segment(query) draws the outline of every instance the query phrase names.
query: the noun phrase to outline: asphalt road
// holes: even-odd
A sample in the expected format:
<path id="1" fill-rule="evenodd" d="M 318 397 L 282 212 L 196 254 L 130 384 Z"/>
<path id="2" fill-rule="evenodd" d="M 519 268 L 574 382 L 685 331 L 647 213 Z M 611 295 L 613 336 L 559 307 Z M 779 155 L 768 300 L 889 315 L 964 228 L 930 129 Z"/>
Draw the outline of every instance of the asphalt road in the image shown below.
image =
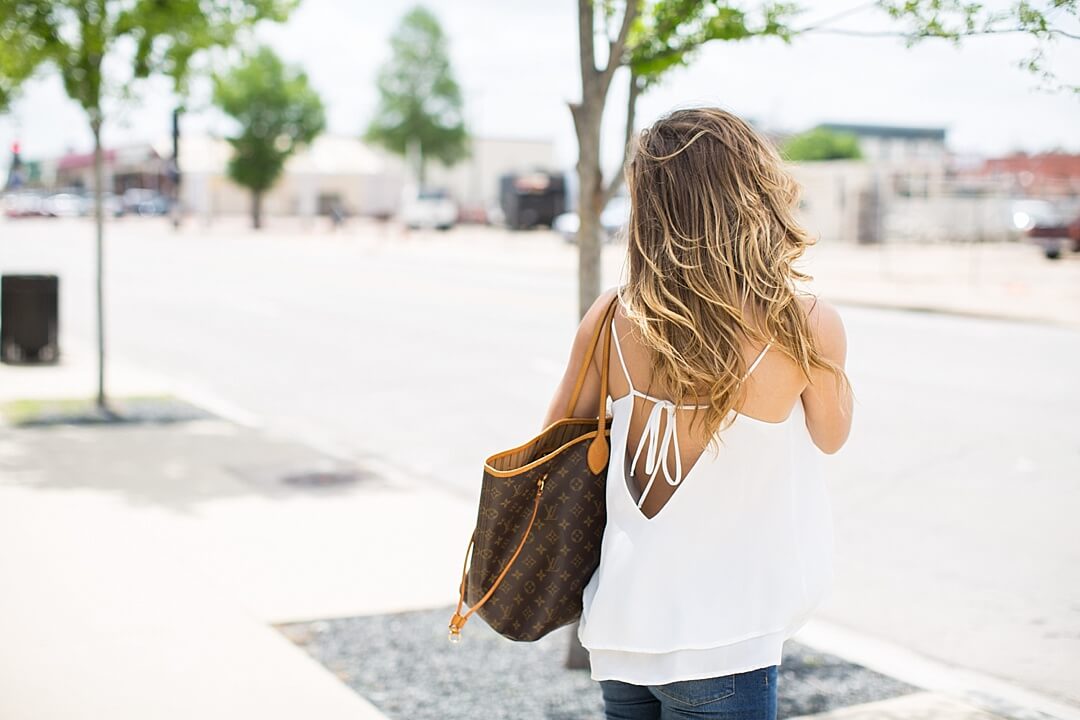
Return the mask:
<path id="1" fill-rule="evenodd" d="M 404 235 L 390 228 L 354 227 L 337 234 L 280 223 L 261 237 L 232 222 L 175 233 L 161 222 L 124 220 L 111 224 L 106 248 L 109 352 L 258 416 L 273 432 L 310 439 L 362 459 L 373 457 L 470 498 L 476 494 L 482 457 L 535 435 L 564 365 L 576 323 L 576 251 L 547 232 L 514 234 L 472 230 Z M 1080 706 L 1080 434 L 1079 332 L 1062 327 L 840 306 L 849 336 L 848 370 L 856 392 L 855 425 L 846 448 L 826 458 L 836 525 L 837 585 L 819 614 L 830 621 L 946 662 L 997 676 Z M 0 222 L 0 272 L 56 272 L 62 276 L 62 342 L 90 343 L 94 335 L 91 225 L 80 221 Z M 605 287 L 619 282 L 622 247 L 605 250 Z"/>

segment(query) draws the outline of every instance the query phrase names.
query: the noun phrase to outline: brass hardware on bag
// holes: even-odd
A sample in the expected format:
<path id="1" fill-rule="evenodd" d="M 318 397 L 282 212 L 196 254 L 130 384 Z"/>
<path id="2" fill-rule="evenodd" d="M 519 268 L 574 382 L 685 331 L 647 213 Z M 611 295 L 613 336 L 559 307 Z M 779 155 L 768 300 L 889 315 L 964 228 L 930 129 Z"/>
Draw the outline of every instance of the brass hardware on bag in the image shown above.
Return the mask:
<path id="1" fill-rule="evenodd" d="M 541 496 L 543 492 L 545 479 L 546 479 L 548 474 L 546 473 L 538 479 L 537 493 L 537 497 Z"/>
<path id="2" fill-rule="evenodd" d="M 465 620 L 461 615 L 455 613 L 452 618 L 449 625 L 449 641 L 452 643 L 459 643 L 461 638 L 460 632 Z"/>

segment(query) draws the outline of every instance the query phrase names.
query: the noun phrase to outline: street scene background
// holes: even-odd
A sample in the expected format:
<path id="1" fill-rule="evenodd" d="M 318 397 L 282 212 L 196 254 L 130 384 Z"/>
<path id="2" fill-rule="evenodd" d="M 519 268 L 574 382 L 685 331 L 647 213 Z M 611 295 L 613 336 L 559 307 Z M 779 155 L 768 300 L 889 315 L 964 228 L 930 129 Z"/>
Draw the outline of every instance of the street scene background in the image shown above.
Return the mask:
<path id="1" fill-rule="evenodd" d="M 0 51 L 0 206 L 0 270 L 5 280 L 0 402 L 0 718 L 128 717 L 600 718 L 603 704 L 587 670 L 564 666 L 571 638 L 565 631 L 528 646 L 503 640 L 475 620 L 458 647 L 445 638 L 478 499 L 483 458 L 534 437 L 565 367 L 586 287 L 625 283 L 627 199 L 614 185 L 590 221 L 580 180 L 588 137 L 567 111 L 567 97 L 581 96 L 575 8 L 505 10 L 551 40 L 549 79 L 533 66 L 529 93 L 476 46 L 482 9 L 392 7 L 329 28 L 334 4 L 308 2 L 229 40 L 215 61 L 196 71 L 186 106 L 160 73 L 126 101 L 107 100 L 103 134 L 85 130 L 84 108 L 66 98 L 52 61 L 26 76 Z M 636 130 L 677 105 L 704 98 L 746 115 L 778 148 L 803 190 L 800 218 L 818 240 L 797 266 L 813 277 L 803 288 L 836 305 L 844 321 L 855 404 L 852 432 L 841 452 L 824 457 L 836 538 L 836 585 L 808 625 L 787 645 L 781 670 L 780 718 L 1080 718 L 1080 447 L 1076 431 L 1080 401 L 1080 107 L 1068 90 L 1036 90 L 1040 76 L 1014 66 L 1029 48 L 1012 36 L 990 51 L 987 37 L 963 38 L 959 49 L 880 39 L 879 52 L 864 43 L 893 26 L 885 16 L 824 4 L 810 8 L 821 26 L 852 32 L 805 40 L 821 44 L 819 72 L 865 60 L 846 81 L 878 105 L 770 90 L 754 100 L 752 79 L 732 79 L 729 62 L 762 60 L 758 83 L 772 87 L 795 57 L 765 36 L 692 55 L 637 106 Z M 413 138 L 396 132 L 392 87 L 374 77 L 422 45 L 427 64 L 465 77 L 446 112 Z M 627 96 L 614 89 L 592 161 L 607 184 L 619 172 Z M 344 74 L 329 48 L 366 37 L 378 44 L 364 101 L 342 92 Z M 257 101 L 290 116 L 250 158 L 251 105 Z M 1070 83 L 1071 29 L 1047 53 L 1058 84 Z M 916 11 L 904 31 L 938 42 Z M 55 279 L 31 293 L 14 283 L 25 276 Z M 19 27 L 15 15 L 0 14 L 0 30 Z M 948 57 L 938 79 L 919 74 Z M 385 77 L 408 77 L 407 61 Z"/>

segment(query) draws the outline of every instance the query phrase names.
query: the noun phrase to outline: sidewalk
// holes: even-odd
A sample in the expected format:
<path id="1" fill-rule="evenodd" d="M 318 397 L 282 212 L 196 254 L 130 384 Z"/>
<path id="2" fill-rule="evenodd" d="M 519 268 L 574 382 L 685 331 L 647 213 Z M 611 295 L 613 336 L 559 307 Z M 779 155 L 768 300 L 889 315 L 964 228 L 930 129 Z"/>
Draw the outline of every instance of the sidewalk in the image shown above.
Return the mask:
<path id="1" fill-rule="evenodd" d="M 381 718 L 381 714 L 277 631 L 272 623 L 443 605 L 451 600 L 473 510 L 462 501 L 394 476 L 381 468 L 352 466 L 301 445 L 214 417 L 170 423 L 169 415 L 190 416 L 199 410 L 158 400 L 155 422 L 109 424 L 47 424 L 23 429 L 0 425 L 0 572 L 5 588 L 0 595 L 0 716 L 6 720 L 101 718 Z M 1 395 L 86 396 L 92 384 L 81 382 L 90 363 L 73 362 L 66 366 L 29 368 L 0 365 Z M 116 398 L 128 392 L 161 396 L 150 375 L 115 373 Z M 319 486 L 333 469 L 355 473 L 342 487 Z M 462 543 L 431 542 L 453 537 Z"/>
<path id="2" fill-rule="evenodd" d="M 475 513 L 472 503 L 399 475 L 376 462 L 336 458 L 295 441 L 216 417 L 167 394 L 176 390 L 154 375 L 113 363 L 111 384 L 116 398 L 135 394 L 159 398 L 141 402 L 143 422 L 103 424 L 46 422 L 29 428 L 0 425 L 0 575 L 6 582 L 0 598 L 0 716 L 6 720 L 101 718 L 411 718 L 420 716 L 407 711 L 383 713 L 349 686 L 373 656 L 392 677 L 413 677 L 410 687 L 424 687 L 437 654 L 447 653 L 447 677 L 457 686 L 478 667 L 444 648 L 440 610 L 454 602 L 462 556 Z M 93 386 L 90 356 L 76 352 L 57 367 L 0 367 L 0 403 L 19 397 L 86 397 Z M 860 720 L 878 717 L 989 720 L 1000 718 L 942 692 L 908 692 L 892 699 L 848 707 L 812 717 Z M 359 627 L 357 636 L 326 634 L 328 647 L 349 662 L 340 666 L 318 662 L 298 644 L 309 628 Z M 390 655 L 405 648 L 406 617 L 419 618 L 420 643 L 400 658 Z M 482 640 L 483 625 L 472 625 L 464 645 L 490 659 Z M 459 699 L 456 709 L 428 717 L 470 717 L 471 707 Z M 582 674 L 578 691 L 595 695 L 595 688 Z M 822 687 L 822 696 L 840 695 L 840 688 Z"/>
<path id="3" fill-rule="evenodd" d="M 1046 260 L 1037 249 L 1025 243 L 954 244 L 895 244 L 859 246 L 822 243 L 809 249 L 797 267 L 814 276 L 813 286 L 822 297 L 843 304 L 965 315 L 979 317 L 1041 322 L 1080 329 L 1080 255 L 1070 255 L 1056 261 Z"/>

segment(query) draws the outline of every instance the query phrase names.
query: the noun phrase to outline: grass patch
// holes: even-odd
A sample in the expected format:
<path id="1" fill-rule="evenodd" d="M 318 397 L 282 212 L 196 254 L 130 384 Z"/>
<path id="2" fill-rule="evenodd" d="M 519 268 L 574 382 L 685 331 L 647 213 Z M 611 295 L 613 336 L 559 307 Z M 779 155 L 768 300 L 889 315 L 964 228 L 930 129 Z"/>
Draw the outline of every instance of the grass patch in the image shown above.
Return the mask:
<path id="1" fill-rule="evenodd" d="M 58 424 L 88 424 L 92 423 L 189 420 L 209 416 L 206 412 L 172 395 L 138 395 L 106 398 L 110 413 L 104 412 L 97 406 L 96 397 L 57 398 L 27 398 L 0 403 L 0 414 L 8 424 L 18 427 Z"/>

